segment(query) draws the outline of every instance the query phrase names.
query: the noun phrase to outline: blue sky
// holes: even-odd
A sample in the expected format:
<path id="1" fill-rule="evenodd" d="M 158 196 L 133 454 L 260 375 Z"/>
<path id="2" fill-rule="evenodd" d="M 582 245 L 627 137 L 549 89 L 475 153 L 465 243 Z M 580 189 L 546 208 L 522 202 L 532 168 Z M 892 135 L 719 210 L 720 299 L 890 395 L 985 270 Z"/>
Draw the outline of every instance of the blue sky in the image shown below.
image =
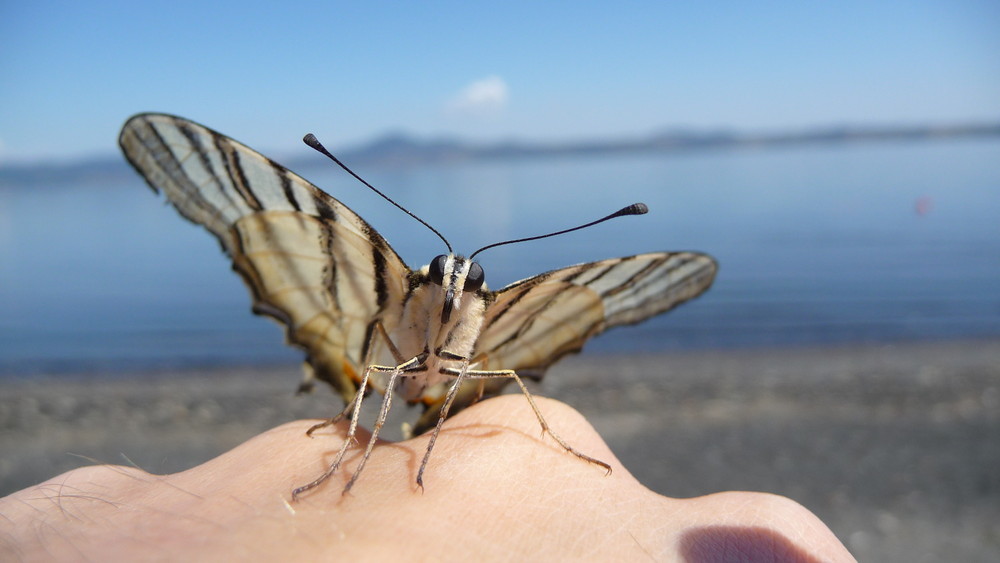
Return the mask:
<path id="1" fill-rule="evenodd" d="M 298 150 L 302 133 L 312 131 L 333 148 L 362 142 L 391 130 L 425 136 L 454 135 L 475 140 L 515 138 L 541 140 L 634 135 L 675 127 L 765 130 L 836 124 L 947 122 L 1000 119 L 1000 3 L 995 0 L 789 2 L 564 2 L 326 2 L 63 2 L 0 2 L 0 162 L 65 161 L 114 153 L 117 130 L 131 113 L 150 110 L 174 113 L 199 121 L 277 156 Z"/>

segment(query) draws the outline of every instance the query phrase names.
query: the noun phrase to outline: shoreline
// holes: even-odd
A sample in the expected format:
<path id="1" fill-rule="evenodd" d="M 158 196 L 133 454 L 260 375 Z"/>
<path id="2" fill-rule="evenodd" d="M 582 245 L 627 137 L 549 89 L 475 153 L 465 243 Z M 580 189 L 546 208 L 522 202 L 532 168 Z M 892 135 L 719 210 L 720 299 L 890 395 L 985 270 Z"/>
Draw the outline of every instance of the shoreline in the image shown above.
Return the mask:
<path id="1" fill-rule="evenodd" d="M 598 351 L 585 347 L 583 352 L 567 356 L 555 364 L 555 369 L 564 364 L 580 360 L 590 364 L 592 360 L 607 361 L 630 361 L 662 357 L 700 359 L 719 356 L 724 357 L 790 356 L 836 354 L 858 354 L 867 355 L 880 350 L 921 353 L 923 351 L 937 349 L 971 351 L 982 348 L 989 350 L 992 346 L 1000 344 L 1000 335 L 919 338 L 898 340 L 877 340 L 861 342 L 797 343 L 758 345 L 754 344 L 711 347 L 672 348 L 660 351 Z M 103 371 L 96 365 L 84 364 L 77 368 L 62 367 L 55 369 L 34 368 L 20 373 L 12 370 L 0 371 L 0 383 L 31 383 L 39 379 L 50 380 L 94 379 L 101 380 L 125 380 L 137 377 L 165 378 L 186 377 L 195 378 L 218 374 L 223 376 L 247 373 L 294 373 L 299 376 L 299 365 L 294 361 L 276 362 L 201 363 L 153 364 L 135 367 L 117 367 Z"/>
<path id="2" fill-rule="evenodd" d="M 706 350 L 624 356 L 581 354 L 560 361 L 531 392 L 566 402 L 584 414 L 638 480 L 659 493 L 683 498 L 725 490 L 760 490 L 788 496 L 818 514 L 860 560 L 984 560 L 1000 553 L 1000 338 L 811 348 Z M 6 494 L 93 461 L 137 465 L 156 474 L 180 471 L 212 458 L 264 430 L 294 419 L 326 417 L 340 410 L 342 402 L 323 386 L 310 396 L 294 396 L 301 374 L 297 365 L 105 375 L 50 375 L 0 379 L 3 391 L 0 401 L 0 493 Z"/>

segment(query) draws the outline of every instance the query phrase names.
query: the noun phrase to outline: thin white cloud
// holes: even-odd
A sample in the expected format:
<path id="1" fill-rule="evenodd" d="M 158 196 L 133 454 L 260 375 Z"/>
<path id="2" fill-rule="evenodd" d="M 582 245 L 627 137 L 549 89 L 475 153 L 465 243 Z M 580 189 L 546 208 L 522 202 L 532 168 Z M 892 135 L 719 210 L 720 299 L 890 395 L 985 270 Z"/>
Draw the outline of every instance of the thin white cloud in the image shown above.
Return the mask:
<path id="1" fill-rule="evenodd" d="M 463 113 L 493 113 L 502 110 L 507 104 L 509 97 L 509 90 L 505 81 L 498 76 L 493 75 L 473 82 L 462 89 L 448 104 L 450 110 Z"/>

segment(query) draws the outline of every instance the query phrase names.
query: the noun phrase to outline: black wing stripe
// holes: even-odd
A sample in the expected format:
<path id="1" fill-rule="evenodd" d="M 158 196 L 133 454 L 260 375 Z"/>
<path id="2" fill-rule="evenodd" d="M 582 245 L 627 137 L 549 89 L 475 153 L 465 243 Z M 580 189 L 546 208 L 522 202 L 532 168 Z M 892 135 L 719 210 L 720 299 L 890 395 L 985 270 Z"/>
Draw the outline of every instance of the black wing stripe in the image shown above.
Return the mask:
<path id="1" fill-rule="evenodd" d="M 383 252 L 372 252 L 374 276 L 374 288 L 376 299 L 377 309 L 380 311 L 384 310 L 389 297 L 389 293 L 387 284 L 388 266 Z"/>
<path id="2" fill-rule="evenodd" d="M 374 335 L 377 328 L 377 324 L 380 322 L 378 318 L 374 319 L 366 326 L 364 342 L 360 354 L 361 361 L 365 363 L 370 362 L 370 346 L 374 339 Z"/>
<path id="3" fill-rule="evenodd" d="M 423 274 L 419 271 L 410 271 L 407 277 L 407 282 L 404 295 L 403 294 L 402 304 L 404 309 L 415 294 L 417 290 L 431 283 L 426 275 Z"/>
<path id="4" fill-rule="evenodd" d="M 174 120 L 173 124 L 182 134 L 190 145 L 192 151 L 196 156 L 203 169 L 211 178 L 218 192 L 227 202 L 229 207 L 238 208 L 237 202 L 230 195 L 210 158 L 210 150 L 202 144 L 200 136 L 189 124 L 181 121 Z M 184 193 L 189 197 L 196 197 L 202 202 L 204 207 L 211 210 L 218 217 L 223 217 L 220 209 L 214 209 L 221 206 L 213 205 L 210 200 L 204 197 L 206 195 L 202 188 L 191 178 L 189 173 L 180 166 L 179 171 L 191 186 Z M 182 162 L 169 146 L 171 145 L 164 143 L 176 161 Z"/>
<path id="5" fill-rule="evenodd" d="M 578 278 L 598 267 L 601 266 L 601 262 L 593 262 L 578 266 L 575 270 L 565 277 L 561 278 L 562 281 L 577 283 Z"/>
<path id="6" fill-rule="evenodd" d="M 294 210 L 298 212 L 302 212 L 302 209 L 294 194 L 292 182 L 287 170 L 283 167 L 272 161 L 269 161 L 279 181 L 282 191 Z"/>
<path id="7" fill-rule="evenodd" d="M 655 272 L 668 260 L 668 257 L 664 257 L 651 262 L 642 268 L 627 279 L 608 289 L 601 293 L 601 297 L 605 298 L 613 296 L 629 290 L 636 286 Z M 620 262 L 616 267 L 624 262 Z"/>
<path id="8" fill-rule="evenodd" d="M 213 133 L 213 141 L 223 159 L 223 164 L 233 188 L 250 209 L 254 211 L 260 211 L 264 209 L 261 202 L 253 191 L 244 169 L 241 164 L 239 154 L 228 138 L 218 133 Z"/>
<path id="9" fill-rule="evenodd" d="M 200 212 L 218 219 L 223 217 L 219 209 L 206 198 L 182 165 L 183 158 L 175 153 L 174 148 L 164 137 L 153 123 L 143 122 L 144 129 L 155 139 L 155 146 L 140 135 L 136 135 L 149 155 L 153 156 L 157 168 L 167 177 L 179 183 L 184 185 L 183 190 L 188 202 Z M 191 153 L 198 155 L 199 161 L 206 170 L 212 170 L 211 164 L 206 156 L 200 148 L 200 142 L 197 135 L 182 123 L 175 123 L 176 128 L 180 131 L 189 144 Z M 178 208 L 179 212 L 187 219 L 195 223 L 201 223 L 197 215 L 182 208 Z M 223 233 L 212 231 L 217 237 L 221 237 Z M 159 191 L 159 187 L 149 184 Z"/>
<path id="10" fill-rule="evenodd" d="M 327 214 L 323 217 L 328 221 L 320 221 L 323 238 L 321 242 L 326 251 L 326 256 L 331 257 L 335 256 L 336 236 L 333 229 L 336 219 L 336 214 L 330 206 L 317 198 L 316 203 L 317 209 Z M 323 272 L 323 286 L 337 311 L 341 310 L 340 298 L 338 288 L 338 277 L 340 273 L 336 260 L 328 259 Z"/>
<path id="11" fill-rule="evenodd" d="M 329 205 L 327 201 L 320 197 L 314 197 L 313 202 L 317 210 L 318 217 L 330 222 L 336 222 L 337 220 L 336 212 L 331 205 Z"/>

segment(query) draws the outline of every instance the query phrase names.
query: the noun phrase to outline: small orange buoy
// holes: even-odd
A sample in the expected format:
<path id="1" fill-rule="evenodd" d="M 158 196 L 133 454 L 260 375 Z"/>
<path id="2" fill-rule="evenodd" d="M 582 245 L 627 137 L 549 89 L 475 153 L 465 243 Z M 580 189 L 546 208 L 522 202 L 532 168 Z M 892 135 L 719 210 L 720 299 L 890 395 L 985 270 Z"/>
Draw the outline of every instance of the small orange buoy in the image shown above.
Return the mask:
<path id="1" fill-rule="evenodd" d="M 920 216 L 926 216 L 931 210 L 933 206 L 933 202 L 931 198 L 927 196 L 921 196 L 916 199 L 914 206 L 915 212 Z"/>

